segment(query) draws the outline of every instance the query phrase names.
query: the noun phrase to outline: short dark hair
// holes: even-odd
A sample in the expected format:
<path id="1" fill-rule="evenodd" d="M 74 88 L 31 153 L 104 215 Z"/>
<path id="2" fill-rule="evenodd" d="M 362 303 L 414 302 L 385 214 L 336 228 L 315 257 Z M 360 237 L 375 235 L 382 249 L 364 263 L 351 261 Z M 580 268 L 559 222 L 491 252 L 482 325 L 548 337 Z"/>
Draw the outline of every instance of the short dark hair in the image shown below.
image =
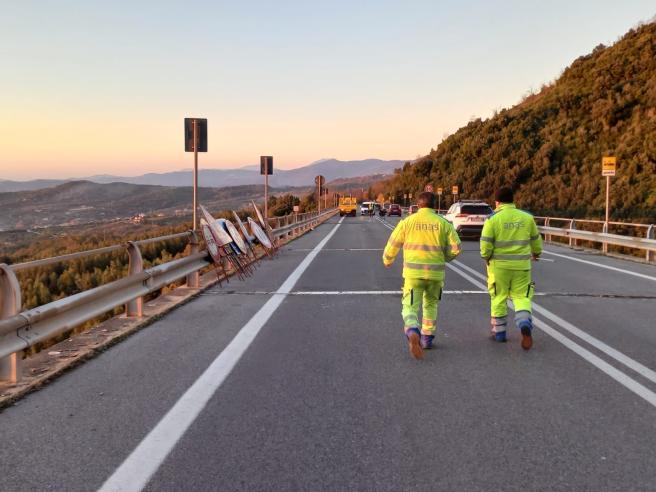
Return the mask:
<path id="1" fill-rule="evenodd" d="M 430 192 L 423 192 L 419 194 L 417 204 L 421 208 L 435 208 L 435 197 L 434 193 Z"/>
<path id="2" fill-rule="evenodd" d="M 514 195 L 513 190 L 509 187 L 504 186 L 498 189 L 495 194 L 495 201 L 502 203 L 512 203 L 514 199 Z"/>

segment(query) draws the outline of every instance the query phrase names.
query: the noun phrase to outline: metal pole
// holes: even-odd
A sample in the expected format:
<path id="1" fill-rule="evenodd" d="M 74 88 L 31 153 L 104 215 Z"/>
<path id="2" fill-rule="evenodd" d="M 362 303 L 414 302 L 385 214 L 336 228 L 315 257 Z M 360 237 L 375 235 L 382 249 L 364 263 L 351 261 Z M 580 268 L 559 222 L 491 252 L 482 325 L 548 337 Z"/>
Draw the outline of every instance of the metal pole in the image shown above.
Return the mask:
<path id="1" fill-rule="evenodd" d="M 606 225 L 608 228 L 609 216 L 609 196 L 610 180 L 610 176 L 606 176 L 606 204 L 605 219 Z"/>
<path id="2" fill-rule="evenodd" d="M 197 212 L 198 204 L 197 206 L 198 183 L 198 140 L 197 121 L 195 118 L 193 121 L 194 163 L 193 180 L 193 231 L 197 230 Z"/>
<path id="3" fill-rule="evenodd" d="M 438 213 L 440 212 L 441 208 L 441 194 L 438 194 Z"/>
<path id="4" fill-rule="evenodd" d="M 268 223 L 268 173 L 268 169 L 266 169 L 265 172 L 265 189 L 264 200 L 265 198 L 264 213 L 265 223 L 269 224 Z"/>
<path id="5" fill-rule="evenodd" d="M 604 232 L 608 234 L 609 228 L 609 200 L 610 180 L 610 176 L 606 176 L 606 190 L 605 213 L 605 217 Z M 603 252 L 606 253 L 608 252 L 608 244 L 604 242 L 603 245 Z"/>

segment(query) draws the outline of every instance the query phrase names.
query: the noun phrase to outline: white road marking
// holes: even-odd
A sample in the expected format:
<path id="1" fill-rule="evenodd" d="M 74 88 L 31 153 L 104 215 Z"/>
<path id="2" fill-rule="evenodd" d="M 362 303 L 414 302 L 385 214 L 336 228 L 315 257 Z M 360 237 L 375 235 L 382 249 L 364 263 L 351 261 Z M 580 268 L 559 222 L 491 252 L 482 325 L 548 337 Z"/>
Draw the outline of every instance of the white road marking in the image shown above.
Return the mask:
<path id="1" fill-rule="evenodd" d="M 636 272 L 594 262 L 557 253 L 546 250 L 542 251 L 544 253 L 555 256 L 582 263 L 592 265 L 597 267 L 619 272 L 653 281 L 656 281 L 656 277 L 643 274 Z"/>
<path id="2" fill-rule="evenodd" d="M 383 251 L 383 248 L 324 248 L 321 252 L 352 251 L 370 251 L 368 252 L 375 251 Z M 310 249 L 289 249 L 292 251 L 304 252 L 307 251 L 313 251 Z"/>
<path id="3" fill-rule="evenodd" d="M 558 316 L 554 313 L 536 303 L 532 303 L 533 310 L 541 314 L 555 323 L 563 329 L 583 340 L 627 367 L 653 382 L 656 383 L 656 372 L 606 344 L 598 339 Z M 453 261 L 460 267 L 470 272 L 483 280 L 487 281 L 486 277 L 468 266 L 458 261 Z"/>
<path id="4" fill-rule="evenodd" d="M 585 348 L 566 337 L 556 330 L 542 321 L 534 317 L 534 324 L 544 332 L 592 364 L 603 372 L 646 401 L 656 407 L 656 394 L 646 387 L 609 364 Z M 590 336 L 585 334 L 590 338 L 605 346 L 613 352 L 621 355 L 623 360 L 615 359 L 624 364 L 624 360 L 628 360 L 632 362 L 632 368 L 650 380 L 654 381 L 648 374 L 654 372 L 640 364 Z M 481 289 L 486 286 L 463 271 L 451 264 L 446 264 L 449 268 Z M 464 266 L 469 271 L 477 276 L 482 277 L 481 274 L 457 261 L 460 266 Z M 547 311 L 533 303 L 534 310 L 539 311 L 536 308 Z M 569 331 L 567 326 L 558 325 L 564 329 Z M 638 367 L 647 371 L 639 371 L 634 368 Z M 611 353 L 605 352 L 609 355 L 614 358 Z M 598 345 L 592 344 L 598 348 Z M 564 321 L 557 317 L 558 320 Z M 572 325 L 566 322 L 567 325 Z"/>
<path id="5" fill-rule="evenodd" d="M 277 294 L 269 299 L 260 309 L 241 329 L 229 344 L 194 383 L 182 396 L 102 486 L 99 492 L 120 491 L 139 491 L 143 489 L 186 431 L 195 420 L 211 398 L 227 377 L 265 324 L 277 309 L 302 275 L 320 251 L 336 232 L 343 221 L 343 217 L 316 247 L 303 260 L 278 289 Z"/>
<path id="6" fill-rule="evenodd" d="M 403 290 L 391 290 L 389 291 L 298 291 L 292 292 L 288 295 L 401 295 Z M 452 294 L 456 295 L 461 294 L 488 294 L 488 291 L 462 290 L 444 290 L 442 294 Z"/>

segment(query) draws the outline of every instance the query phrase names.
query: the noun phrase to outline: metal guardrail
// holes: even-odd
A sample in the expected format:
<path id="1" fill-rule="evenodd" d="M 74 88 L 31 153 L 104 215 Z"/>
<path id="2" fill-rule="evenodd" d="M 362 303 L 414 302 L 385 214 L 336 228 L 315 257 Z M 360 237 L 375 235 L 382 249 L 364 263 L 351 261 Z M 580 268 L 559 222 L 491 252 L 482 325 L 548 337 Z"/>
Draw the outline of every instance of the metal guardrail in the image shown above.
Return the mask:
<path id="1" fill-rule="evenodd" d="M 129 242 L 123 245 L 117 245 L 11 265 L 0 264 L 0 379 L 15 382 L 20 379 L 20 352 L 60 334 L 121 305 L 125 305 L 125 316 L 130 317 L 143 317 L 143 297 L 185 277 L 187 287 L 199 288 L 199 271 L 210 264 L 206 251 L 199 251 L 198 237 L 193 231 Z M 129 260 L 128 275 L 123 278 L 32 309 L 22 311 L 20 285 L 14 272 L 112 252 L 127 249 Z M 140 246 L 184 237 L 189 237 L 190 255 L 144 270 Z M 314 212 L 269 219 L 269 223 L 274 223 L 273 234 L 276 239 L 312 228 L 335 213 L 337 209 L 330 209 L 320 213 Z"/>
<path id="2" fill-rule="evenodd" d="M 609 245 L 626 247 L 645 251 L 645 259 L 648 263 L 656 260 L 656 225 L 650 224 L 619 222 L 607 222 L 599 220 L 576 219 L 552 217 L 545 217 L 535 216 L 536 220 L 545 224 L 537 227 L 545 236 L 546 241 L 550 241 L 552 236 L 569 238 L 569 247 L 578 247 L 578 241 L 585 241 L 597 243 L 601 243 L 603 252 L 607 254 Z M 644 231 L 644 237 L 608 233 L 611 226 L 617 228 L 632 228 Z M 585 225 L 588 224 L 602 226 L 600 231 L 591 231 L 578 229 L 577 225 Z M 564 227 L 552 227 L 554 222 L 562 222 Z"/>

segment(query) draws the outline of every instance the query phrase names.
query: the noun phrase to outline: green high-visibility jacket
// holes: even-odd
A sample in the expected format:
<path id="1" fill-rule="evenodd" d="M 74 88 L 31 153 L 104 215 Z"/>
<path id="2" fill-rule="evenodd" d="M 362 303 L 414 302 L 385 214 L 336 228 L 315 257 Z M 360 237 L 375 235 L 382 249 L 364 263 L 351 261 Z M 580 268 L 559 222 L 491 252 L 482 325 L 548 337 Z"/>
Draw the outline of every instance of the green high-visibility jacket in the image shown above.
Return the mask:
<path id="1" fill-rule="evenodd" d="M 480 242 L 480 251 L 483 258 L 499 267 L 514 270 L 530 270 L 531 266 L 530 262 L 532 254 L 539 255 L 542 251 L 542 239 L 539 233 L 533 216 L 527 212 L 517 209 L 514 204 L 501 204 L 489 218 L 485 221 Z"/>
<path id="2" fill-rule="evenodd" d="M 383 263 L 387 266 L 391 265 L 402 247 L 404 260 L 403 277 L 408 278 L 434 280 L 444 280 L 445 264 L 460 254 L 460 240 L 452 224 L 429 208 L 420 208 L 418 212 L 399 222 L 389 238 L 383 254 Z"/>

